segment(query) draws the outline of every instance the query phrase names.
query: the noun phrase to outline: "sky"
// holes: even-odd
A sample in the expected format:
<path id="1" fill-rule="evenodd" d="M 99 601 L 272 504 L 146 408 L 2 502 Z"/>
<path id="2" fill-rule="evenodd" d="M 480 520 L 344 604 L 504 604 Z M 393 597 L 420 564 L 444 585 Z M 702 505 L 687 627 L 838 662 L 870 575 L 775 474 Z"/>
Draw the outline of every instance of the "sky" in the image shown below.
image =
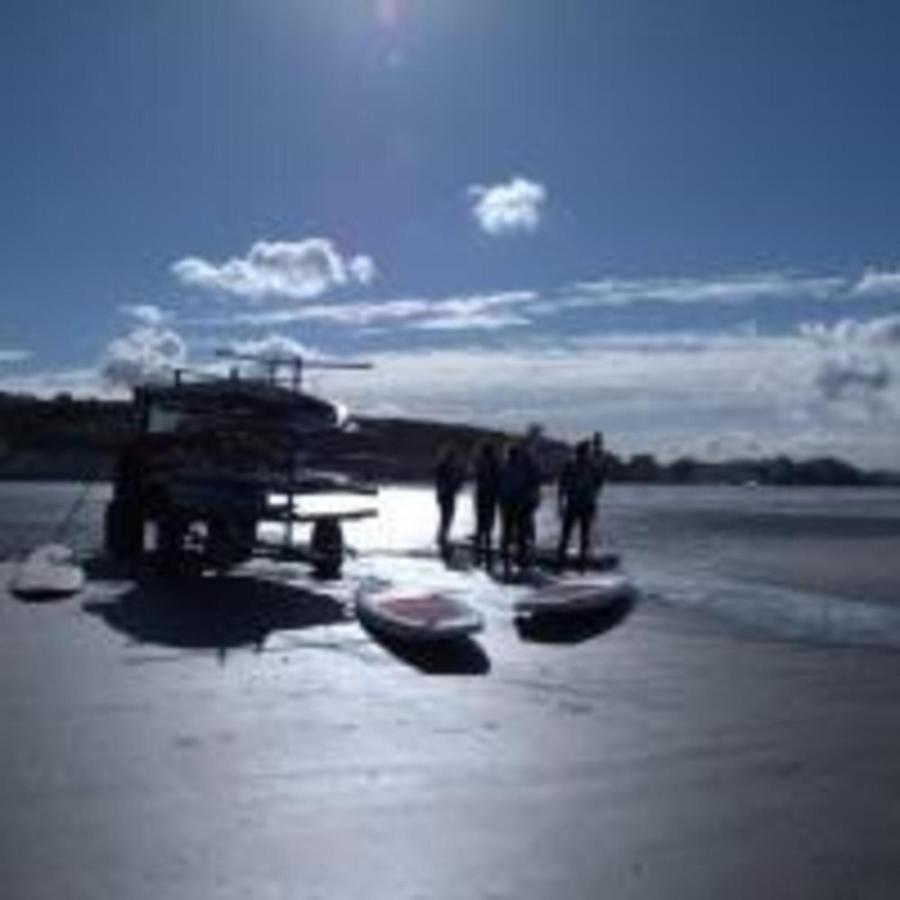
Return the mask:
<path id="1" fill-rule="evenodd" d="M 613 450 L 678 455 L 837 454 L 869 467 L 900 465 L 900 120 L 895 111 L 900 72 L 900 6 L 869 0 L 278 0 L 4 0 L 0 33 L 0 389 L 35 393 L 116 394 L 181 365 L 208 367 L 220 347 L 372 360 L 373 371 L 316 375 L 315 388 L 346 400 L 359 413 L 424 416 L 516 428 L 537 422 L 564 438 L 603 429 Z"/>

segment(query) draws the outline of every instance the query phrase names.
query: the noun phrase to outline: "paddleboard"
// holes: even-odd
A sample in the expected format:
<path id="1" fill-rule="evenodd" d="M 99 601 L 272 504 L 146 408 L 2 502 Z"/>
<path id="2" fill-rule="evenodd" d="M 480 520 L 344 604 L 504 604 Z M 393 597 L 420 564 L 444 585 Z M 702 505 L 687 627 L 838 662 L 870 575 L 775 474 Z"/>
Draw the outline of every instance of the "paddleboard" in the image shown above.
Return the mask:
<path id="1" fill-rule="evenodd" d="M 398 589 L 375 591 L 361 589 L 356 596 L 357 615 L 373 628 L 393 637 L 413 641 L 443 641 L 456 640 L 476 634 L 484 628 L 484 620 L 478 612 L 456 597 L 437 591 L 402 590 Z"/>
<path id="2" fill-rule="evenodd" d="M 74 562 L 72 551 L 63 545 L 51 544 L 37 548 L 19 565 L 10 582 L 10 589 L 15 595 L 27 599 L 54 599 L 70 596 L 82 590 L 85 584 L 85 575 L 83 569 Z"/>
<path id="3" fill-rule="evenodd" d="M 634 585 L 626 575 L 614 571 L 586 577 L 561 577 L 538 586 L 532 591 L 514 603 L 514 612 L 518 615 L 557 615 L 599 612 L 611 609 L 635 596 Z"/>

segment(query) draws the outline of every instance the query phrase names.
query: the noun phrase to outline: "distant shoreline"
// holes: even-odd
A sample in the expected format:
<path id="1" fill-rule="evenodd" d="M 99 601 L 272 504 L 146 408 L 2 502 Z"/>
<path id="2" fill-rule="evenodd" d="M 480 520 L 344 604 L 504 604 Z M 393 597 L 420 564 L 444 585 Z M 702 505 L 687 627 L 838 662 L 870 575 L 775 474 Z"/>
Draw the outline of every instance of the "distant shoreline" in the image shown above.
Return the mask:
<path id="1" fill-rule="evenodd" d="M 0 481 L 75 481 L 111 479 L 118 451 L 133 437 L 132 405 L 124 401 L 80 400 L 63 395 L 51 400 L 0 393 Z M 452 443 L 469 455 L 483 442 L 501 446 L 522 436 L 465 424 L 408 419 L 360 417 L 353 431 L 329 433 L 315 438 L 304 462 L 311 467 L 339 471 L 375 482 L 420 483 L 431 479 L 434 461 L 442 447 Z M 866 471 L 835 457 L 795 460 L 785 456 L 712 462 L 685 457 L 666 463 L 645 452 L 626 457 L 617 455 L 614 451 L 607 455 L 607 477 L 610 482 L 686 485 L 727 484 L 749 486 L 900 486 L 900 472 Z M 547 480 L 554 478 L 571 452 L 571 443 L 550 438 L 541 438 L 539 451 Z"/>

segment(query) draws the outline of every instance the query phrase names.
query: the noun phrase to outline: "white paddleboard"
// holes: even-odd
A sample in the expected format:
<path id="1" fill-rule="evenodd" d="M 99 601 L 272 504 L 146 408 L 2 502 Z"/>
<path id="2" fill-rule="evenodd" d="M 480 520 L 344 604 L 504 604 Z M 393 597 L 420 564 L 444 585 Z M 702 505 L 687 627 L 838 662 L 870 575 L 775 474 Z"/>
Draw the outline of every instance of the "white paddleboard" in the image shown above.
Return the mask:
<path id="1" fill-rule="evenodd" d="M 441 641 L 456 640 L 476 634 L 484 628 L 484 621 L 481 614 L 456 597 L 439 591 L 394 589 L 373 591 L 361 589 L 356 596 L 357 615 L 373 628 L 396 638 L 415 641 Z"/>
<path id="2" fill-rule="evenodd" d="M 63 545 L 49 544 L 36 549 L 19 565 L 10 582 L 10 590 L 18 596 L 28 599 L 54 599 L 73 595 L 81 591 L 85 584 L 85 575 L 83 569 L 74 562 L 72 551 Z"/>
<path id="3" fill-rule="evenodd" d="M 513 611 L 519 615 L 572 614 L 605 611 L 633 598 L 635 594 L 634 585 L 626 575 L 617 571 L 583 577 L 562 577 L 546 582 L 515 602 Z"/>

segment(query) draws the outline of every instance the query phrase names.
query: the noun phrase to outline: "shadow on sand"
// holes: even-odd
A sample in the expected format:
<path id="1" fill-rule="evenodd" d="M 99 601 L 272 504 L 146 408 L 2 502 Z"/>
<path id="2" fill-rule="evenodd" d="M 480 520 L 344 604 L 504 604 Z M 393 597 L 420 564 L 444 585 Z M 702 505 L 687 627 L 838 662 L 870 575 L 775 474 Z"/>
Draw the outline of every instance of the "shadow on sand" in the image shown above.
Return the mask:
<path id="1" fill-rule="evenodd" d="M 183 649 L 213 649 L 223 653 L 226 649 L 249 646 L 261 651 L 267 637 L 274 632 L 348 622 L 345 606 L 331 597 L 294 586 L 247 577 L 229 576 L 173 579 L 148 578 L 140 581 L 123 594 L 108 600 L 87 602 L 82 606 L 85 611 L 100 618 L 111 628 L 139 642 Z"/>
<path id="2" fill-rule="evenodd" d="M 82 591 L 81 589 L 73 590 L 60 590 L 51 588 L 23 589 L 11 584 L 7 587 L 11 596 L 23 604 L 36 604 L 34 605 L 57 603 L 70 599 Z"/>
<path id="3" fill-rule="evenodd" d="M 360 625 L 375 642 L 399 660 L 425 674 L 434 675 L 487 675 L 491 668 L 490 660 L 481 645 L 471 638 L 443 642 L 417 643 L 402 640 L 385 634 L 361 620 Z"/>
<path id="4" fill-rule="evenodd" d="M 604 610 L 565 614 L 555 613 L 517 617 L 515 621 L 516 630 L 522 640 L 535 643 L 572 645 L 590 640 L 612 630 L 623 622 L 633 610 L 636 602 L 633 597 L 625 598 Z"/>

